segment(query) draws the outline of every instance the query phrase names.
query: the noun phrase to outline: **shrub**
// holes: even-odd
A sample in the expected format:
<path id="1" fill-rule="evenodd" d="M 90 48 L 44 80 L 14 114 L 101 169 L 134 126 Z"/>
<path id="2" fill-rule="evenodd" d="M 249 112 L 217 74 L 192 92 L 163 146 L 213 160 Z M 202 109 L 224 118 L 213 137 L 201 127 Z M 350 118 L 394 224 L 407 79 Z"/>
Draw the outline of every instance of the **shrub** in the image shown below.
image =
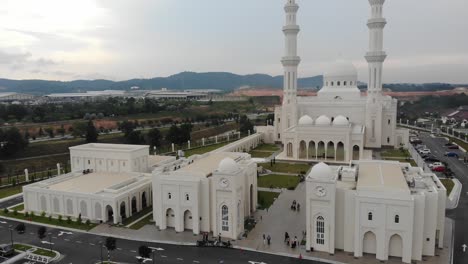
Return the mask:
<path id="1" fill-rule="evenodd" d="M 61 222 L 62 222 L 63 218 L 62 215 L 59 215 L 58 217 L 58 221 Z"/>
<path id="2" fill-rule="evenodd" d="M 35 217 L 35 216 L 34 212 L 31 212 L 30 215 L 31 218 Z"/>
<path id="3" fill-rule="evenodd" d="M 72 221 L 70 216 L 68 216 L 67 219 L 67 223 L 70 224 L 71 224 Z"/>
<path id="4" fill-rule="evenodd" d="M 16 209 L 13 211 L 14 216 L 15 214 L 15 217 L 18 213 Z"/>
<path id="5" fill-rule="evenodd" d="M 6 214 L 10 213 L 8 212 L 10 211 L 6 208 L 4 208 L 3 212 Z"/>
<path id="6" fill-rule="evenodd" d="M 49 215 L 48 217 L 48 221 L 51 222 L 52 222 L 52 215 Z"/>
<path id="7" fill-rule="evenodd" d="M 40 216 L 43 217 L 47 216 L 46 215 L 46 212 L 44 211 L 42 211 Z"/>
<path id="8" fill-rule="evenodd" d="M 89 226 L 91 223 L 89 219 L 87 219 L 85 223 L 85 224 Z"/>
<path id="9" fill-rule="evenodd" d="M 26 212 L 24 216 L 26 217 L 24 218 L 28 218 L 29 216 L 29 212 Z"/>
<path id="10" fill-rule="evenodd" d="M 76 220 L 77 223 L 81 225 L 82 223 L 82 218 L 80 213 L 78 217 Z"/>
<path id="11" fill-rule="evenodd" d="M 17 183 L 16 180 L 17 179 L 12 179 L 12 183 L 13 187 L 15 187 Z"/>

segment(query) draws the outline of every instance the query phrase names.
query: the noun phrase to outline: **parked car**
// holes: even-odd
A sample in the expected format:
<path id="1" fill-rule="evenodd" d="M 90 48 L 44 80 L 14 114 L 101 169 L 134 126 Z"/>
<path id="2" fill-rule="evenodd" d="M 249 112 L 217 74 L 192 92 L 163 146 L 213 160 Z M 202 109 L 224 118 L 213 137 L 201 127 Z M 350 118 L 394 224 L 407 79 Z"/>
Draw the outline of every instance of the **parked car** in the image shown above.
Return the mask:
<path id="1" fill-rule="evenodd" d="M 445 167 L 443 166 L 436 166 L 438 167 L 434 167 L 433 166 L 432 171 L 437 172 L 444 172 L 445 171 Z"/>
<path id="2" fill-rule="evenodd" d="M 444 155 L 448 157 L 452 157 L 459 158 L 459 155 L 457 153 L 453 152 L 446 152 Z"/>
<path id="3" fill-rule="evenodd" d="M 433 155 L 425 155 L 425 157 L 423 157 L 426 162 L 440 162 L 440 160 L 436 157 Z"/>
<path id="4" fill-rule="evenodd" d="M 420 145 L 416 145 L 415 149 L 418 150 L 422 149 L 426 149 L 428 147 L 426 145 L 418 144 Z"/>
<path id="5" fill-rule="evenodd" d="M 444 167 L 445 167 L 444 164 L 443 164 L 440 162 L 435 162 L 433 163 L 428 165 L 430 169 L 431 168 L 432 170 L 432 168 L 441 166 Z"/>
<path id="6" fill-rule="evenodd" d="M 454 173 L 451 169 L 447 168 L 446 169 L 443 173 L 447 178 L 452 178 L 456 175 Z"/>
<path id="7" fill-rule="evenodd" d="M 449 146 L 455 145 L 451 142 L 449 142 L 444 145 L 448 147 Z"/>
<path id="8" fill-rule="evenodd" d="M 423 154 L 431 154 L 431 151 L 428 149 L 422 149 L 418 151 L 420 152 L 418 153 Z"/>
<path id="9" fill-rule="evenodd" d="M 14 254 L 14 250 L 12 246 L 9 244 L 3 244 L 1 245 L 0 246 L 0 255 L 2 256 L 6 256 L 6 257 L 10 256 Z"/>
<path id="10" fill-rule="evenodd" d="M 447 147 L 449 148 L 447 149 L 459 149 L 459 146 L 457 145 L 451 145 Z"/>
<path id="11" fill-rule="evenodd" d="M 410 141 L 411 144 L 421 144 L 422 142 L 422 140 L 418 138 L 411 138 Z"/>

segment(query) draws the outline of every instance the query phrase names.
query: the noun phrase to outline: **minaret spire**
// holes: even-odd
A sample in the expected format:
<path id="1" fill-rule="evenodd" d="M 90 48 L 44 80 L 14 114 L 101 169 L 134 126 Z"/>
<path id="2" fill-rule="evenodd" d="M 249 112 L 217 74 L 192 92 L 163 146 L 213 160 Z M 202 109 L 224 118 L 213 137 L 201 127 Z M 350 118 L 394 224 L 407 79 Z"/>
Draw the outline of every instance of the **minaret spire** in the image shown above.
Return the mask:
<path id="1" fill-rule="evenodd" d="M 297 116 L 297 70 L 300 62 L 300 58 L 297 54 L 297 37 L 300 30 L 296 20 L 297 14 L 299 7 L 295 0 L 287 0 L 284 8 L 286 15 L 286 20 L 285 25 L 283 28 L 283 32 L 285 36 L 285 54 L 282 58 L 282 64 L 284 68 L 283 104 L 282 111 L 282 131 L 296 125 L 298 119 Z"/>
<path id="2" fill-rule="evenodd" d="M 383 30 L 387 22 L 383 15 L 383 6 L 386 0 L 369 0 L 371 7 L 371 16 L 367 24 L 369 31 L 369 50 L 366 54 L 365 57 L 368 63 L 369 70 L 368 89 L 366 113 L 366 147 L 373 148 L 380 148 L 382 145 L 382 115 L 383 111 L 382 94 L 382 81 L 383 63 L 385 60 L 387 55 L 383 49 Z"/>

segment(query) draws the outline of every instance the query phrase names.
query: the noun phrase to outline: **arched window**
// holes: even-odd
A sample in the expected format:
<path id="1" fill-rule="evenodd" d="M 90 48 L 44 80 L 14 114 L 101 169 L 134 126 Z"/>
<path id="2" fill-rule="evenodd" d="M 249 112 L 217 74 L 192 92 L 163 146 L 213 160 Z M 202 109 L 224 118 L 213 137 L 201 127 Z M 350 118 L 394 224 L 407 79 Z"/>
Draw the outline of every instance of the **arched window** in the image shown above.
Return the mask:
<path id="1" fill-rule="evenodd" d="M 390 139 L 391 138 L 387 137 L 387 143 L 390 143 Z"/>
<path id="2" fill-rule="evenodd" d="M 190 198 L 189 194 L 185 194 L 185 198 L 187 202 L 188 200 L 189 202 Z"/>
<path id="3" fill-rule="evenodd" d="M 371 221 L 372 221 L 373 217 L 373 216 L 372 212 L 369 212 L 368 215 L 368 220 Z"/>
<path id="4" fill-rule="evenodd" d="M 337 83 L 337 86 L 340 86 L 341 82 L 339 80 Z"/>
<path id="5" fill-rule="evenodd" d="M 90 164 L 90 160 L 88 160 L 88 166 Z"/>
<path id="6" fill-rule="evenodd" d="M 399 216 L 400 215 L 395 215 L 394 221 L 396 222 L 394 223 L 399 223 L 399 219 L 400 221 Z"/>
<path id="7" fill-rule="evenodd" d="M 229 231 L 229 211 L 227 206 L 225 205 L 223 205 L 221 209 L 222 228 L 222 231 Z"/>
<path id="8" fill-rule="evenodd" d="M 332 80 L 331 85 L 332 86 L 334 86 L 334 82 Z"/>
<path id="9" fill-rule="evenodd" d="M 325 241 L 325 232 L 324 219 L 322 216 L 318 216 L 316 220 L 316 243 L 320 245 L 324 245 Z"/>
<path id="10" fill-rule="evenodd" d="M 172 195 L 169 191 L 168 195 L 168 199 L 172 199 Z"/>
<path id="11" fill-rule="evenodd" d="M 391 120 L 389 118 L 388 120 L 388 125 L 392 124 L 391 123 Z"/>
<path id="12" fill-rule="evenodd" d="M 346 86 L 347 85 L 347 81 L 344 81 L 343 85 Z"/>

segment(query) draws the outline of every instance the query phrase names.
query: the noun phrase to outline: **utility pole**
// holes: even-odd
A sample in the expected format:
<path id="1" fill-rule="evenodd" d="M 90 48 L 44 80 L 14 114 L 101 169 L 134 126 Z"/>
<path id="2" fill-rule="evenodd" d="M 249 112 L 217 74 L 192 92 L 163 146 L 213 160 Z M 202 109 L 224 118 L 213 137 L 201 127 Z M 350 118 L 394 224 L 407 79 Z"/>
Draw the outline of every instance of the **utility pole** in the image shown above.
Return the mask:
<path id="1" fill-rule="evenodd" d="M 11 245 L 13 248 L 13 227 L 11 224 L 9 228 L 10 231 Z"/>

